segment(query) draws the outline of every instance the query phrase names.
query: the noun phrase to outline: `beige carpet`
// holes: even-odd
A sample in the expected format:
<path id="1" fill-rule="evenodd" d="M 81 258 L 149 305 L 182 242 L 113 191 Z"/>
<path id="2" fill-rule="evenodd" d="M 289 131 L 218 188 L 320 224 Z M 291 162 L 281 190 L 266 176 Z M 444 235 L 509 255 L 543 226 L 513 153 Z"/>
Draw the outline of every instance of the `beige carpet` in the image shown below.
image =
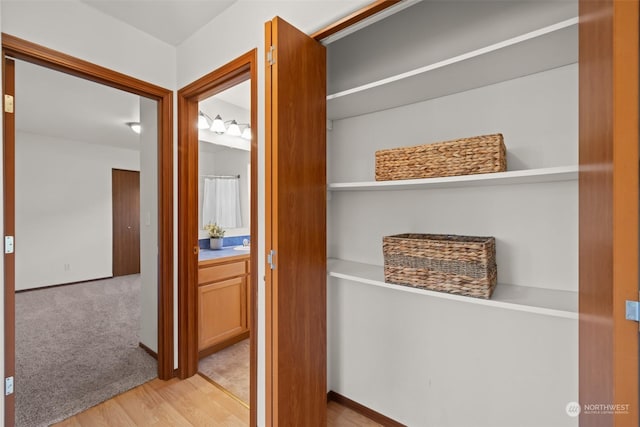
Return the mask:
<path id="1" fill-rule="evenodd" d="M 34 427 L 47 426 L 75 414 L 156 377 L 157 362 L 138 346 L 138 336 L 140 313 L 140 275 L 131 275 L 112 279 L 31 291 L 16 294 L 16 371 L 15 382 L 16 404 L 16 426 L 21 427 Z"/>
<path id="2" fill-rule="evenodd" d="M 199 361 L 199 372 L 217 383 L 244 402 L 248 404 L 250 396 L 249 376 L 249 352 L 250 354 L 249 338 L 224 349 Z"/>

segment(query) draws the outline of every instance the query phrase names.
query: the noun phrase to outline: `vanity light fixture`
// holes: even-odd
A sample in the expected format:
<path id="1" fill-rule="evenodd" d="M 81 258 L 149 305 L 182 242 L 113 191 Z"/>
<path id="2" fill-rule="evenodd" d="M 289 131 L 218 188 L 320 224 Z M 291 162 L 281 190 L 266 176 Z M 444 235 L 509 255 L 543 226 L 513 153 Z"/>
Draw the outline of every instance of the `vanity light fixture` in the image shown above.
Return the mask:
<path id="1" fill-rule="evenodd" d="M 140 134 L 141 132 L 141 124 L 138 122 L 129 122 L 125 123 L 131 128 L 131 130 L 137 134 Z"/>
<path id="2" fill-rule="evenodd" d="M 248 140 L 252 140 L 252 135 L 250 127 L 250 124 L 244 123 L 238 123 L 235 119 L 224 121 L 218 113 L 213 120 L 205 113 L 201 111 L 199 112 L 198 129 L 208 129 L 218 135 L 226 134 L 230 136 L 239 137 Z"/>

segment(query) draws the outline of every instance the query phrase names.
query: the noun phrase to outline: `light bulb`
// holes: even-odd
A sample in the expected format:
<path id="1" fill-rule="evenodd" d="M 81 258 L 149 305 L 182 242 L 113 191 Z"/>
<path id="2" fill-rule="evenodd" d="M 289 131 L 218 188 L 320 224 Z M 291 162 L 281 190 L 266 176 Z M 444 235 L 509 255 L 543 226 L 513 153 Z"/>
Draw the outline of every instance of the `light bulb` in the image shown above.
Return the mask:
<path id="1" fill-rule="evenodd" d="M 211 125 L 211 126 L 210 130 L 216 133 L 217 134 L 223 134 L 226 130 L 226 128 L 222 119 L 220 115 L 216 115 Z"/>
<path id="2" fill-rule="evenodd" d="M 137 134 L 140 134 L 141 132 L 141 126 L 139 122 L 128 122 L 127 124 L 131 129 L 131 130 Z"/>
<path id="3" fill-rule="evenodd" d="M 199 112 L 198 121 L 198 129 L 205 129 L 209 128 L 209 120 L 203 112 Z"/>
<path id="4" fill-rule="evenodd" d="M 252 135 L 250 126 L 247 126 L 242 133 L 241 137 L 244 139 L 249 140 L 253 139 L 252 138 Z"/>
<path id="5" fill-rule="evenodd" d="M 227 134 L 231 136 L 241 136 L 241 132 L 236 120 L 232 120 L 227 130 Z"/>

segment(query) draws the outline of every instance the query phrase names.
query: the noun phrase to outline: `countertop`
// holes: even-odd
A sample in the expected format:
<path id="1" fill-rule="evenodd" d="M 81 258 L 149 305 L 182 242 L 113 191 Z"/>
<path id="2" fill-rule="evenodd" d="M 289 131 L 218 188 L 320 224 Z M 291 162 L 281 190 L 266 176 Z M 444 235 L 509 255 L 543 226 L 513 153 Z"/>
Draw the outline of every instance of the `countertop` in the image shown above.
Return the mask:
<path id="1" fill-rule="evenodd" d="M 198 259 L 200 261 L 204 261 L 238 256 L 247 255 L 251 254 L 249 250 L 235 250 L 234 248 L 239 245 L 235 245 L 233 246 L 226 246 L 219 250 L 204 249 L 200 249 Z"/>

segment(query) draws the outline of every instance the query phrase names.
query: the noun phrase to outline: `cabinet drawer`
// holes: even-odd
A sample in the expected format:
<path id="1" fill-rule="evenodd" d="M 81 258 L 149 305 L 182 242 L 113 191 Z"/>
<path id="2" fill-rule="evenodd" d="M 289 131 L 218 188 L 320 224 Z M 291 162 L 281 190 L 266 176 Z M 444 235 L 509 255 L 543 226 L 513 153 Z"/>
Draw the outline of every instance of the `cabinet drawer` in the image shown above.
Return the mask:
<path id="1" fill-rule="evenodd" d="M 239 261 L 223 264 L 217 264 L 200 268 L 198 274 L 198 283 L 201 284 L 217 281 L 246 274 L 246 261 Z"/>

